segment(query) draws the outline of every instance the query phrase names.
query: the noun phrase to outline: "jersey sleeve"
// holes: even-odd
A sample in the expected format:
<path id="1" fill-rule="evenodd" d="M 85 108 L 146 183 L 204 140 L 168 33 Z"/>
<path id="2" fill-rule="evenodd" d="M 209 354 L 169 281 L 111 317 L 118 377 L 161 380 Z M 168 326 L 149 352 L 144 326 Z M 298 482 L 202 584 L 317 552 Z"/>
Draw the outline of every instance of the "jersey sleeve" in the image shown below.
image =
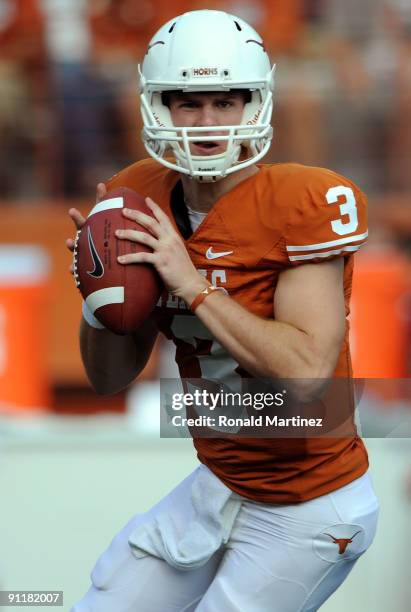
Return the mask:
<path id="1" fill-rule="evenodd" d="M 292 265 L 321 262 L 337 257 L 346 257 L 358 251 L 365 243 L 368 235 L 367 222 L 367 202 L 365 194 L 353 183 L 344 177 L 331 171 L 319 168 L 309 168 L 294 180 L 289 194 L 290 202 L 284 240 L 285 255 L 288 262 Z"/>

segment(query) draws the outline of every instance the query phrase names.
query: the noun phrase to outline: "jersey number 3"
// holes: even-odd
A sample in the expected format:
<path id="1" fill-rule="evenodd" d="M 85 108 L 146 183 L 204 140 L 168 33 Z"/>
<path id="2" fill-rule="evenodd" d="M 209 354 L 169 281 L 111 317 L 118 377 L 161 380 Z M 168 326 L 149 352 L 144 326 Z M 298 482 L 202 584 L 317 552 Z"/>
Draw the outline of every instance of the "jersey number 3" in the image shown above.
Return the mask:
<path id="1" fill-rule="evenodd" d="M 326 197 L 328 204 L 334 204 L 338 203 L 338 197 L 345 197 L 345 202 L 339 205 L 341 217 L 346 215 L 349 217 L 345 223 L 342 219 L 331 221 L 332 230 L 337 234 L 341 236 L 355 232 L 358 227 L 358 215 L 355 197 L 352 189 L 345 186 L 338 186 L 330 188 L 327 192 Z"/>

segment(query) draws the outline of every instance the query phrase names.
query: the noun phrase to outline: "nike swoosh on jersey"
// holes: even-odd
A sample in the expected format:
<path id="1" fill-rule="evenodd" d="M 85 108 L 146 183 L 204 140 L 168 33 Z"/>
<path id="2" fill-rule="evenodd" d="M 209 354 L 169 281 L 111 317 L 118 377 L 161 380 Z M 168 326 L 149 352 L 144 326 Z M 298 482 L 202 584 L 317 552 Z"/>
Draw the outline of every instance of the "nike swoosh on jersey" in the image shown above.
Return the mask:
<path id="1" fill-rule="evenodd" d="M 233 251 L 215 252 L 213 251 L 213 247 L 209 247 L 206 253 L 206 258 L 211 260 L 232 254 L 233 254 Z"/>
<path id="2" fill-rule="evenodd" d="M 93 271 L 87 271 L 87 275 L 88 274 L 94 278 L 101 278 L 104 274 L 104 267 L 96 249 L 91 232 L 90 228 L 88 226 L 87 231 L 88 242 L 91 256 L 93 261 L 94 267 Z"/>

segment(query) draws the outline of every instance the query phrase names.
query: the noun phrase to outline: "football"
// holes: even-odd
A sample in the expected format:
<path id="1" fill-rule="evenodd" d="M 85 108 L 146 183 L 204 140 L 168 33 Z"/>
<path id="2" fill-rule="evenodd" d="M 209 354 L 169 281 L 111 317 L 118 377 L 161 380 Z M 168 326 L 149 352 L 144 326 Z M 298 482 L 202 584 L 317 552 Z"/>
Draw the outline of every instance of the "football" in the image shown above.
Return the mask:
<path id="1" fill-rule="evenodd" d="M 73 264 L 73 270 L 76 283 L 89 309 L 106 328 L 118 334 L 126 334 L 134 331 L 149 317 L 163 290 L 162 282 L 153 265 L 142 263 L 122 265 L 116 260 L 119 255 L 151 250 L 145 245 L 127 240 L 120 240 L 115 235 L 116 229 L 136 229 L 147 232 L 145 228 L 126 218 L 122 213 L 123 208 L 135 209 L 153 216 L 142 196 L 128 188 L 121 187 L 111 191 L 99 202 L 91 210 L 83 227 L 78 232 L 75 240 Z"/>

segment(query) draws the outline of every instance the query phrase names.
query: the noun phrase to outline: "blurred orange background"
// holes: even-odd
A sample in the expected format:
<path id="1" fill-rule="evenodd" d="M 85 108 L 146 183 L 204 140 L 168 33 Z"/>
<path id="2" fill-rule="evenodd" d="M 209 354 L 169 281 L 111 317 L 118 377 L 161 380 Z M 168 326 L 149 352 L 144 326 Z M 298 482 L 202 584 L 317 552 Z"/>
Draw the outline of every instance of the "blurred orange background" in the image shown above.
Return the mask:
<path id="1" fill-rule="evenodd" d="M 143 0 L 77 0 L 57 2 L 50 0 L 0 0 L 0 77 L 2 92 L 0 104 L 0 243 L 41 245 L 51 262 L 50 278 L 44 286 L 44 301 L 33 316 L 37 335 L 22 325 L 21 335 L 8 340 L 22 347 L 29 344 L 33 363 L 31 377 L 41 381 L 43 404 L 62 413 L 73 401 L 80 410 L 97 411 L 95 396 L 89 391 L 77 348 L 81 300 L 69 273 L 70 257 L 64 243 L 74 232 L 66 210 L 77 205 L 85 213 L 93 204 L 96 183 L 106 179 L 122 167 L 146 155 L 138 135 L 141 128 L 138 105 L 137 66 L 154 31 L 178 13 L 199 8 L 218 8 L 246 18 L 261 34 L 271 58 L 278 64 L 274 118 L 275 138 L 267 162 L 293 161 L 330 167 L 356 181 L 369 196 L 371 231 L 369 247 L 359 255 L 354 286 L 351 328 L 355 376 L 398 379 L 409 377 L 411 368 L 411 203 L 411 8 L 399 0 L 355 1 L 319 0 L 189 1 Z M 124 410 L 124 397 L 98 399 L 98 410 Z M 157 376 L 160 345 L 145 374 L 147 379 Z M 9 385 L 22 385 L 11 362 L 5 371 Z M 0 304 L 5 301 L 6 289 L 0 289 Z"/>

